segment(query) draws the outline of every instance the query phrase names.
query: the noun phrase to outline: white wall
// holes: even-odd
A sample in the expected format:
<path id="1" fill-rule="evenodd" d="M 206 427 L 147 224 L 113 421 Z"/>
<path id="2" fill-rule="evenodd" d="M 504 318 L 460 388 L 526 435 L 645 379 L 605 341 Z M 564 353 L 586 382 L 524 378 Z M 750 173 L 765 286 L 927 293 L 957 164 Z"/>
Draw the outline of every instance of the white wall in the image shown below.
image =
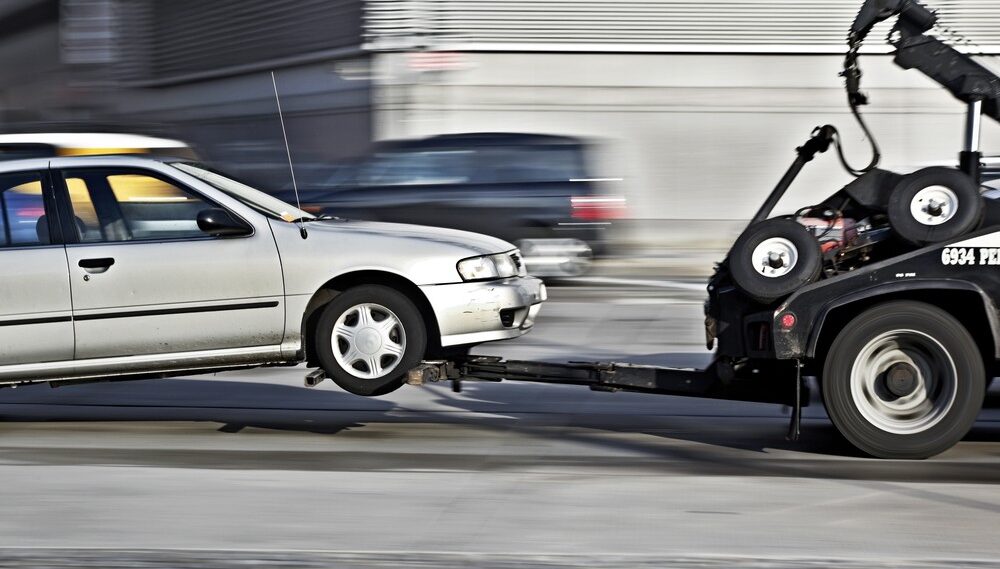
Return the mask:
<path id="1" fill-rule="evenodd" d="M 847 108 L 840 72 L 840 55 L 688 54 L 462 53 L 457 70 L 420 73 L 410 70 L 405 53 L 377 55 L 375 126 L 377 139 L 472 131 L 520 131 L 600 137 L 607 141 L 597 174 L 625 177 L 621 187 L 628 198 L 633 216 L 648 222 L 636 224 L 634 239 L 702 242 L 716 238 L 721 243 L 729 242 L 740 221 L 750 217 L 793 159 L 795 150 L 818 124 L 832 123 L 842 131 L 849 157 L 860 166 L 868 161 L 868 147 Z M 863 110 L 882 148 L 884 167 L 956 159 L 962 139 L 964 105 L 919 73 L 894 67 L 889 56 L 863 57 L 864 85 L 873 103 Z M 850 181 L 832 150 L 808 165 L 778 209 L 789 210 L 820 200 Z M 984 150 L 1000 146 L 1000 130 L 993 121 L 984 121 Z"/>

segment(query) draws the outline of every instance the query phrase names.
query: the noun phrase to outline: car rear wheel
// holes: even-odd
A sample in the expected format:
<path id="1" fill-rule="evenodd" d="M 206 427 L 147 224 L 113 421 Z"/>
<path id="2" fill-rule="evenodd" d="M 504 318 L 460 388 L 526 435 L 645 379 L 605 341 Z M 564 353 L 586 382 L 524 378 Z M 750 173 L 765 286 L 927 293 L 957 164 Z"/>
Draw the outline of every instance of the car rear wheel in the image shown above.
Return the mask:
<path id="1" fill-rule="evenodd" d="M 950 448 L 968 432 L 982 407 L 985 391 L 985 375 L 982 357 L 973 338 L 960 322 L 939 308 L 919 302 L 897 301 L 874 307 L 855 318 L 838 334 L 827 355 L 822 378 L 822 391 L 828 415 L 841 434 L 860 450 L 879 458 L 927 458 Z"/>
<path id="2" fill-rule="evenodd" d="M 416 366 L 424 356 L 427 344 L 427 334 L 424 322 L 419 310 L 407 296 L 394 289 L 379 285 L 365 285 L 350 289 L 340 294 L 323 309 L 314 336 L 315 353 L 327 375 L 341 388 L 356 395 L 375 396 L 392 392 L 401 386 L 408 370 Z"/>

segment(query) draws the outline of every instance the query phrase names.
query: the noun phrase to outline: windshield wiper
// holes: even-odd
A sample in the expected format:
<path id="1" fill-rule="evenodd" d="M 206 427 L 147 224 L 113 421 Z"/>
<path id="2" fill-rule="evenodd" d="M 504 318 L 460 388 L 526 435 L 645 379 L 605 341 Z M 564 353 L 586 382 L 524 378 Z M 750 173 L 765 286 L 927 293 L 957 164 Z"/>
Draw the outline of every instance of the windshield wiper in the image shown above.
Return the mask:
<path id="1" fill-rule="evenodd" d="M 311 217 L 301 217 L 290 219 L 284 219 L 291 223 L 304 223 L 320 221 L 337 220 L 343 220 L 343 218 L 327 215 L 329 214 L 324 214 Z"/>

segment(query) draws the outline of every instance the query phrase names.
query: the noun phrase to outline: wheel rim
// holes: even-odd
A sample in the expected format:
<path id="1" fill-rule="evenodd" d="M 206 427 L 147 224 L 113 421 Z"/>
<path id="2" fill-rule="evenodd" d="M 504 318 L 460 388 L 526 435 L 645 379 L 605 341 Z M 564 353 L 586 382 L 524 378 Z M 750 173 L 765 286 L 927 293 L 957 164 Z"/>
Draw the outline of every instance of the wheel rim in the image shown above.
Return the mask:
<path id="1" fill-rule="evenodd" d="M 384 306 L 373 303 L 364 303 L 349 308 L 342 313 L 334 325 L 331 341 L 334 356 L 337 362 L 347 373 L 362 379 L 375 379 L 387 375 L 399 365 L 406 348 L 405 331 L 399 318 L 390 310 Z"/>
<path id="2" fill-rule="evenodd" d="M 758 274 L 771 278 L 777 278 L 787 275 L 797 264 L 799 255 L 796 246 L 787 239 L 775 237 L 764 240 L 755 248 L 752 254 L 752 260 L 754 268 Z"/>
<path id="3" fill-rule="evenodd" d="M 933 226 L 942 224 L 953 218 L 957 211 L 958 205 L 958 198 L 954 191 L 944 186 L 930 186 L 917 192 L 911 201 L 910 208 L 911 214 L 916 221 L 924 225 Z"/>
<path id="4" fill-rule="evenodd" d="M 868 422 L 883 431 L 904 435 L 922 432 L 939 423 L 952 407 L 957 393 L 957 371 L 953 360 L 947 350 L 934 338 L 924 333 L 912 330 L 895 330 L 881 334 L 868 342 L 856 357 L 851 374 L 851 394 L 856 407 Z"/>

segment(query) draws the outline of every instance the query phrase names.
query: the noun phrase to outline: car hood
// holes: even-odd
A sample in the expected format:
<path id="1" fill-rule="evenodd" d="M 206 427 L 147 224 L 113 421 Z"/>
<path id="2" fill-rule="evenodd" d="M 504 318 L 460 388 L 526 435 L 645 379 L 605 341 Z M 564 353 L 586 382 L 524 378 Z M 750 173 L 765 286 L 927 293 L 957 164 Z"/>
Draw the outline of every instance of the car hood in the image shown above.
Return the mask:
<path id="1" fill-rule="evenodd" d="M 398 275 L 417 285 L 431 285 L 462 282 L 456 266 L 461 259 L 510 251 L 515 247 L 506 241 L 476 233 L 431 227 L 391 223 L 345 220 L 323 220 L 304 223 L 308 238 L 303 239 L 297 224 L 271 220 L 271 227 L 280 255 L 288 294 L 311 294 L 331 279 L 344 274 L 365 271 L 376 271 Z"/>
<path id="2" fill-rule="evenodd" d="M 307 231 L 311 233 L 343 233 L 348 232 L 355 235 L 367 235 L 410 239 L 470 250 L 470 255 L 483 254 L 490 254 L 512 250 L 514 246 L 506 241 L 485 235 L 466 231 L 426 226 L 356 220 L 333 219 L 310 222 L 306 224 Z"/>

